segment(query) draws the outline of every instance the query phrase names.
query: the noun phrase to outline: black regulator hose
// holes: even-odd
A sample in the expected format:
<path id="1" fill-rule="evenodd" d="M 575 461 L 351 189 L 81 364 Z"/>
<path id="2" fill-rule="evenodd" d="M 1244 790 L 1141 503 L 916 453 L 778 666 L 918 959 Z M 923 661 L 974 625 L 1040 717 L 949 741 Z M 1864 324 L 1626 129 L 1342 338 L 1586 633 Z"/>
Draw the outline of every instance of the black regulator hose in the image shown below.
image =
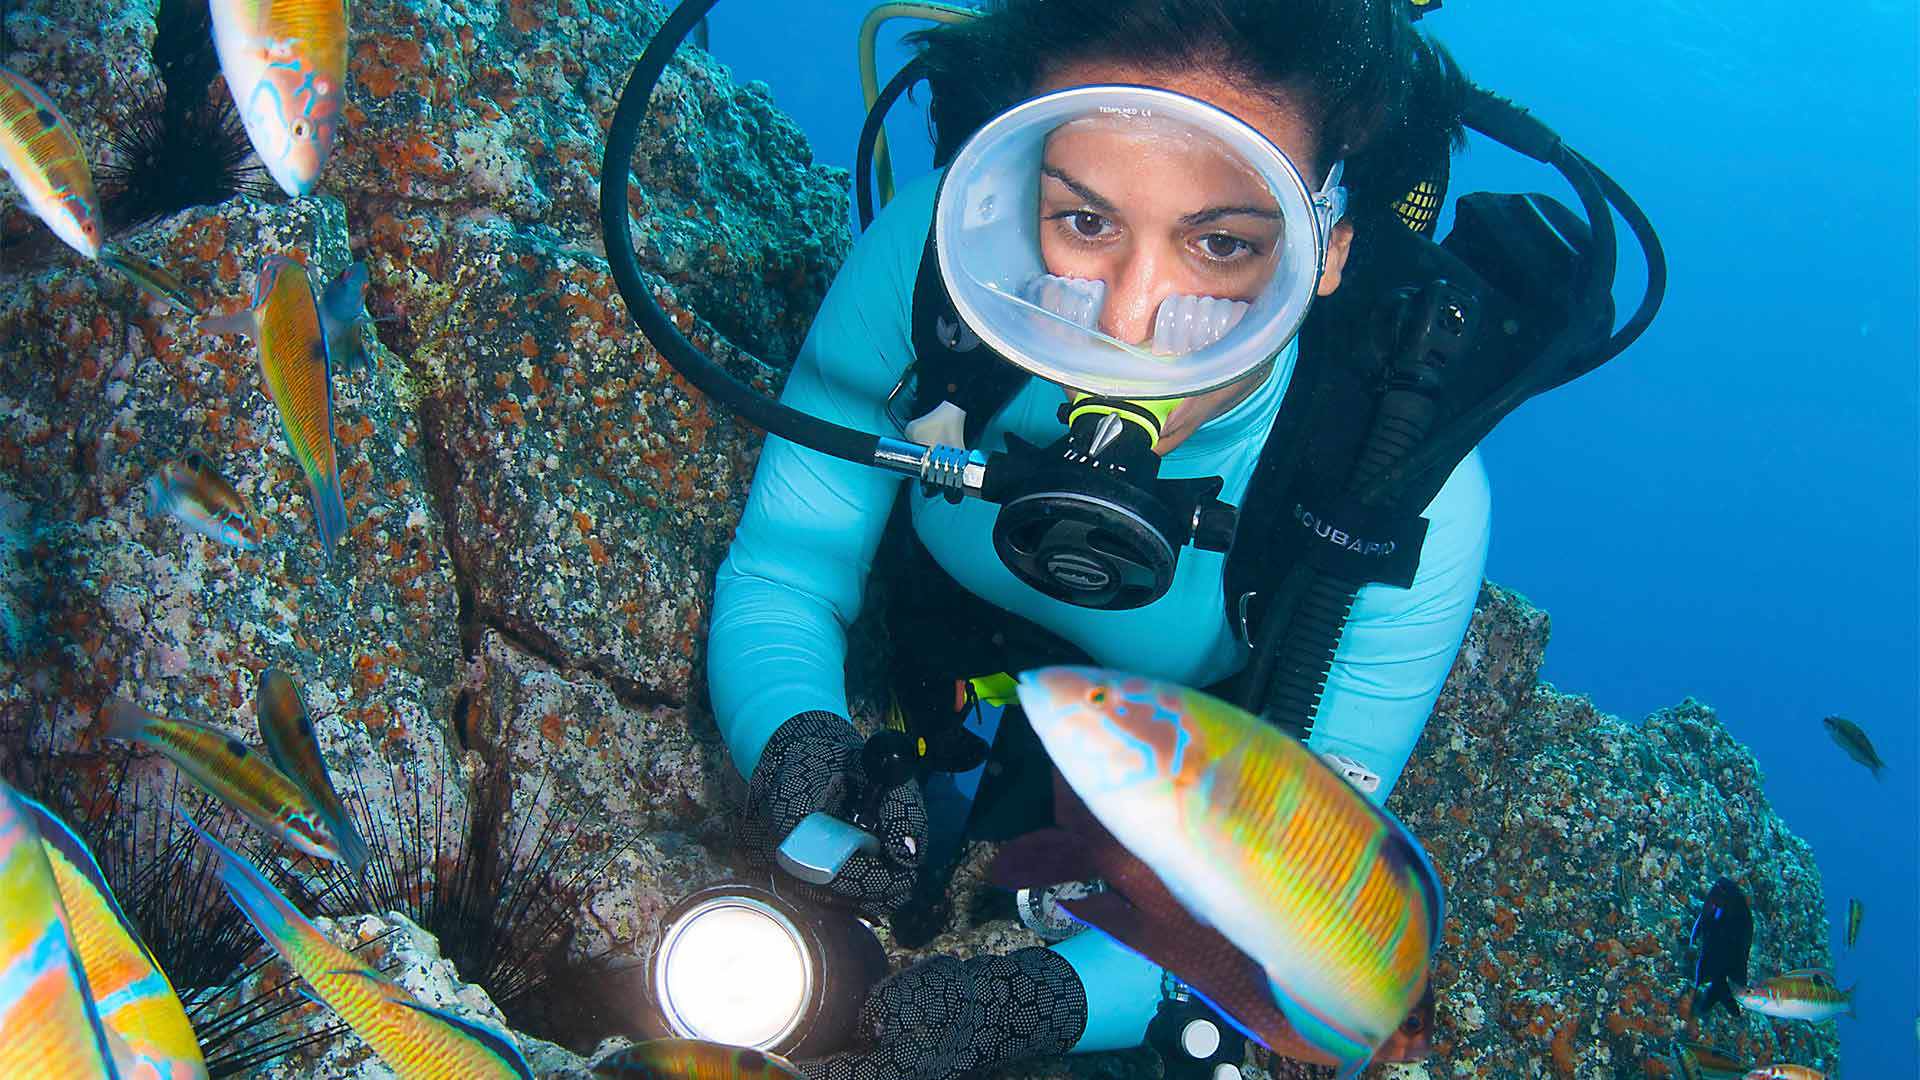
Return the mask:
<path id="1" fill-rule="evenodd" d="M 923 78 L 924 61 L 917 55 L 900 69 L 878 94 L 863 123 L 856 149 L 855 191 L 860 227 L 863 232 L 871 225 L 876 213 L 872 191 L 872 175 L 874 151 L 879 134 L 884 128 L 885 118 L 896 101 L 912 84 Z"/>
<path id="2" fill-rule="evenodd" d="M 687 340 L 651 295 L 635 254 L 628 206 L 632 157 L 637 147 L 639 127 L 649 108 L 650 96 L 677 48 L 719 0 L 686 0 L 672 12 L 634 66 L 610 125 L 601 171 L 600 222 L 609 269 L 632 317 L 654 348 L 683 377 L 705 395 L 771 433 L 827 454 L 869 466 L 875 463 L 879 438 L 791 409 L 745 385 Z"/>

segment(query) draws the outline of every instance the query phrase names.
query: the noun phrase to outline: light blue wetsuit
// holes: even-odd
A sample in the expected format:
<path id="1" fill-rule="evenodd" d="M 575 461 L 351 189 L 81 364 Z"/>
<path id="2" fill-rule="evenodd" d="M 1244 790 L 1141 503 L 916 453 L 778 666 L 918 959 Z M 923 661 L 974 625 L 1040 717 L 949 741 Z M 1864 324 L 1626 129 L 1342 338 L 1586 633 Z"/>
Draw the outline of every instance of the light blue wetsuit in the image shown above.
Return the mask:
<path id="1" fill-rule="evenodd" d="M 864 586 L 892 506 L 905 485 L 901 478 L 768 437 L 730 554 L 719 571 L 709 646 L 710 689 L 718 724 L 743 775 L 750 775 L 773 729 L 795 714 L 815 709 L 848 715 L 844 680 L 845 630 L 861 609 Z M 1409 758 L 1462 640 L 1476 599 L 1488 545 L 1490 496 L 1477 452 L 1463 460 L 1426 510 L 1431 525 L 1412 589 L 1373 585 L 1361 589 L 1338 649 L 1309 744 L 1318 752 L 1345 754 L 1380 776 L 1383 799 Z M 908 487 L 915 531 L 943 568 L 970 591 L 1073 642 L 1100 664 L 1193 685 L 1211 684 L 1244 666 L 1248 653 L 1229 629 L 1221 597 L 1222 554 L 1184 550 L 1171 590 L 1157 602 L 1128 611 L 1090 610 L 1051 599 L 1016 579 L 994 553 L 989 535 L 998 507 L 973 499 L 954 504 Z M 911 361 L 910 305 L 939 178 L 928 175 L 903 188 L 859 242 L 829 290 L 782 395 L 793 408 L 861 430 L 895 435 L 884 402 Z M 1055 946 L 1079 974 L 1088 994 L 1088 1025 L 1075 1052 L 1139 1045 L 1160 999 L 1160 970 L 1103 935 L 1087 931 Z M 1294 364 L 1290 347 L 1261 389 L 1201 427 L 1163 459 L 1163 477 L 1224 477 L 1223 501 L 1238 504 L 1280 404 Z M 1044 446 L 1061 435 L 1059 388 L 1034 380 L 985 428 L 980 449 L 1003 449 L 1007 431 Z"/>

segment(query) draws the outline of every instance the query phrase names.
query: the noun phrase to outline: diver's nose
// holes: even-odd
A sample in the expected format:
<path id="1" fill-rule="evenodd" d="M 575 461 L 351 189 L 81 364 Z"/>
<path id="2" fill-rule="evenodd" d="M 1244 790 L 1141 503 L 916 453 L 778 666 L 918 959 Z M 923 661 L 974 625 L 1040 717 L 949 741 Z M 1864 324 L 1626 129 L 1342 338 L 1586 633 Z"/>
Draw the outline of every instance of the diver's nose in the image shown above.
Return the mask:
<path id="1" fill-rule="evenodd" d="M 1151 251 L 1132 251 L 1110 278 L 1100 317 L 1099 328 L 1102 333 L 1129 344 L 1144 345 L 1150 340 L 1159 304 L 1170 290 L 1162 281 L 1161 267 L 1164 261 Z"/>

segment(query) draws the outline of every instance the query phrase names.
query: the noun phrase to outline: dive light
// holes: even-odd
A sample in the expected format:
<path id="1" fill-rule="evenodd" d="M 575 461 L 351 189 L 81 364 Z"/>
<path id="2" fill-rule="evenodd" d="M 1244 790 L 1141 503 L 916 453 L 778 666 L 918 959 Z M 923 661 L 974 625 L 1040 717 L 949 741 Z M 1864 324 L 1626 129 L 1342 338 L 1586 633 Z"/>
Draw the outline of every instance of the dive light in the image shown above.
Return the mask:
<path id="1" fill-rule="evenodd" d="M 887 957 L 874 932 L 853 915 L 807 907 L 782 895 L 774 878 L 764 884 L 737 882 L 712 886 L 687 896 L 667 912 L 645 966 L 650 1027 L 670 1035 L 753 1048 L 790 1057 L 816 1057 L 836 1051 L 851 1042 L 864 992 L 887 974 Z"/>

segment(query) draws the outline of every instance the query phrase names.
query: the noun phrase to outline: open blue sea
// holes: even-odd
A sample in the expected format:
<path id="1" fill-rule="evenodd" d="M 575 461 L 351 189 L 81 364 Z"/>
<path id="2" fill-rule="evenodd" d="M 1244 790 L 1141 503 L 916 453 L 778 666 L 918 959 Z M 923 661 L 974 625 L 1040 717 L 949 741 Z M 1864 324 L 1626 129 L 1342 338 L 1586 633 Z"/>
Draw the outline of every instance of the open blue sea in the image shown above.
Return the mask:
<path id="1" fill-rule="evenodd" d="M 1916 607 L 1920 382 L 1916 311 L 1920 18 L 1911 0 L 1847 0 L 1834 4 L 1628 0 L 1598 5 L 1452 0 L 1425 23 L 1480 84 L 1526 104 L 1631 191 L 1659 228 L 1672 268 L 1665 310 L 1643 341 L 1595 374 L 1522 407 L 1485 444 L 1496 506 L 1489 578 L 1524 593 L 1554 619 L 1545 677 L 1629 719 L 1691 696 L 1709 704 L 1760 760 L 1774 807 L 1815 849 L 1823 874 L 1839 983 L 1857 983 L 1858 1020 L 1839 1020 L 1847 1078 L 1920 1077 L 1915 1022 L 1920 1012 L 1920 858 Z M 804 6 L 734 1 L 712 15 L 712 50 L 741 80 L 762 79 L 809 133 L 818 161 L 850 167 L 862 113 L 854 43 L 865 0 L 816 0 Z M 1480 141 L 1455 163 L 1454 190 L 1562 190 L 1550 172 Z M 1879 784 L 1829 741 L 1820 718 L 1844 714 L 1868 729 L 1889 767 Z M 924 123 L 903 107 L 890 127 L 899 176 L 928 167 Z M 1842 949 L 1848 898 L 1863 899 L 1868 914 L 1858 949 Z M 1640 296 L 1637 256 L 1626 254 L 1618 289 L 1623 306 Z M 883 51 L 882 79 L 905 54 Z M 1703 892 L 1716 868 L 1700 867 Z"/>

